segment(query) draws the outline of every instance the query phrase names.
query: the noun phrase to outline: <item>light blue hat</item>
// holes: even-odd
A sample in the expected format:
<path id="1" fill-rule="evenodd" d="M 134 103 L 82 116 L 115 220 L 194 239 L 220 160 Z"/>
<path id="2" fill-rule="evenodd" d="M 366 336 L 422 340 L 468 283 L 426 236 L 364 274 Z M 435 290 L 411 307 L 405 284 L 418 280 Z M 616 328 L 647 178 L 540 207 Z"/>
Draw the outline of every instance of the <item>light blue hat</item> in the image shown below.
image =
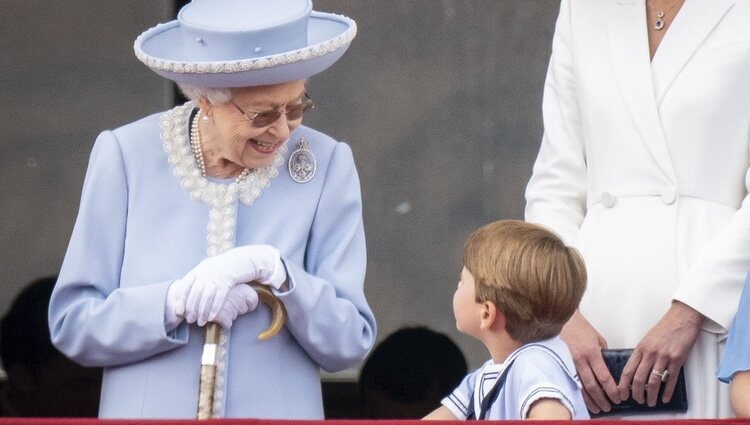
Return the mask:
<path id="1" fill-rule="evenodd" d="M 326 69 L 342 56 L 356 34 L 356 25 L 353 20 L 344 16 L 313 11 L 311 0 L 193 0 L 179 11 L 177 20 L 158 25 L 142 33 L 134 42 L 135 56 L 159 75 L 179 83 L 215 88 L 257 86 L 305 79 Z"/>

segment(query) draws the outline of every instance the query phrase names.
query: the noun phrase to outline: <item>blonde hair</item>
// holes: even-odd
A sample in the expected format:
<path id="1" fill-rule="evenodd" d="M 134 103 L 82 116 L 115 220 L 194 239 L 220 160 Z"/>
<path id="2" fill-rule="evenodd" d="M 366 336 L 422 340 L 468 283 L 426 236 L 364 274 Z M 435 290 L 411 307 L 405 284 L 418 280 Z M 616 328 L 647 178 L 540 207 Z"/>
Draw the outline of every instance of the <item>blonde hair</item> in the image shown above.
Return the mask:
<path id="1" fill-rule="evenodd" d="M 521 221 L 501 220 L 486 225 L 473 232 L 465 243 L 464 252 L 464 265 L 475 279 L 476 302 L 492 302 L 506 318 L 506 330 L 513 339 L 525 343 L 547 339 L 559 334 L 562 327 L 576 310 L 585 290 L 587 277 L 583 259 L 575 248 L 565 246 L 561 239 L 552 232 L 541 226 Z"/>

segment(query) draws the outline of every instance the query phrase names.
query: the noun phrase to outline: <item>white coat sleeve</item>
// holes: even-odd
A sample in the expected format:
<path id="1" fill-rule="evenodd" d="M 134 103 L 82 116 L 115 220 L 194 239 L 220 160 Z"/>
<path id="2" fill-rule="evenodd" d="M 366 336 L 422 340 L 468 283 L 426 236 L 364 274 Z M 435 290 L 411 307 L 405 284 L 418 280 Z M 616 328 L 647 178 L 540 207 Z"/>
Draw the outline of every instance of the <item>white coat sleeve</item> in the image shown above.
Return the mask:
<path id="1" fill-rule="evenodd" d="M 136 287 L 119 288 L 125 241 L 128 204 L 128 183 L 119 143 L 111 131 L 105 131 L 98 137 L 92 152 L 83 187 L 79 212 L 58 280 L 52 294 L 49 309 L 49 324 L 52 342 L 61 352 L 84 366 L 113 366 L 136 362 L 187 343 L 187 335 L 177 336 L 178 331 L 167 334 L 164 323 L 164 307 L 167 288 L 171 282 L 148 282 Z"/>
<path id="2" fill-rule="evenodd" d="M 576 90 L 572 48 L 572 31 L 570 17 L 570 0 L 562 0 L 553 40 L 552 53 L 545 83 L 543 99 L 543 112 L 544 134 L 540 150 L 533 169 L 533 173 L 526 189 L 526 205 L 525 216 L 526 220 L 544 225 L 556 232 L 568 245 L 573 245 L 586 211 L 586 178 L 587 170 L 579 107 Z"/>
<path id="3" fill-rule="evenodd" d="M 704 323 L 704 329 L 716 333 L 722 334 L 727 332 L 735 315 L 737 304 L 742 292 L 744 282 L 750 266 L 750 195 L 746 195 L 741 205 L 729 222 L 705 247 L 698 259 L 694 262 L 681 282 L 673 298 L 688 305 L 702 314 L 711 321 Z M 745 176 L 746 191 L 750 192 L 750 169 Z"/>
<path id="4" fill-rule="evenodd" d="M 365 299 L 364 286 L 366 255 L 359 181 L 350 148 L 345 143 L 338 143 L 333 151 L 309 238 L 304 267 L 283 258 L 288 274 L 290 290 L 276 294 L 282 300 L 288 314 L 287 328 L 312 359 L 316 361 L 324 370 L 331 372 L 342 370 L 361 361 L 373 345 L 376 333 L 375 319 Z"/>

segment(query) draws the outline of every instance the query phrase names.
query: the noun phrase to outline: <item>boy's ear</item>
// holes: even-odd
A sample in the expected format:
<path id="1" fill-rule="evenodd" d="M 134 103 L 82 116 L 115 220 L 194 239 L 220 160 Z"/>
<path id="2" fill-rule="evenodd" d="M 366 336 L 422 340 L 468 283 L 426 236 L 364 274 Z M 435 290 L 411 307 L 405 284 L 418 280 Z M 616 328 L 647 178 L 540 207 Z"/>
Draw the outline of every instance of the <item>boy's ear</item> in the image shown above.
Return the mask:
<path id="1" fill-rule="evenodd" d="M 504 314 L 499 310 L 495 304 L 489 301 L 484 301 L 482 307 L 482 314 L 480 324 L 480 328 L 484 330 L 499 329 L 504 329 L 506 320 Z"/>

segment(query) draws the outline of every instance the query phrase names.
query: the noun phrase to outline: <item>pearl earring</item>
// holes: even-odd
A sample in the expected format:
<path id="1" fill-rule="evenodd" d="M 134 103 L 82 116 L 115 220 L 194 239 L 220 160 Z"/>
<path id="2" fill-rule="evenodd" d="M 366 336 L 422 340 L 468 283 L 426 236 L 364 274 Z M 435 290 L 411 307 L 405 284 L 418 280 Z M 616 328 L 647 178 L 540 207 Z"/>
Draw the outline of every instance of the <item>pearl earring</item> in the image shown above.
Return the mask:
<path id="1" fill-rule="evenodd" d="M 209 118 L 208 114 L 203 114 L 202 118 L 201 119 L 202 121 L 206 123 L 210 121 L 210 116 Z"/>

